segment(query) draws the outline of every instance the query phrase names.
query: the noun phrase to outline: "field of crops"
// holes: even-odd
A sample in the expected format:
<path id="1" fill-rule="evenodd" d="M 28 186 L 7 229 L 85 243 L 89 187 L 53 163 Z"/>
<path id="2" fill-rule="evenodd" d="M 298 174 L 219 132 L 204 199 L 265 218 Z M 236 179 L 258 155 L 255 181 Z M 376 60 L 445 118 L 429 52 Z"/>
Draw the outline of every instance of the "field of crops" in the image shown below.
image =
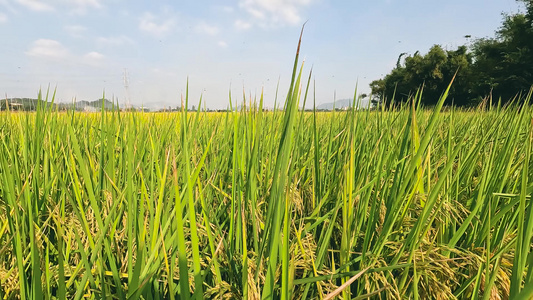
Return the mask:
<path id="1" fill-rule="evenodd" d="M 369 297 L 388 299 L 528 299 L 533 293 L 533 265 L 532 242 L 533 225 L 532 108 L 525 106 L 488 106 L 466 111 L 454 109 L 441 110 L 446 93 L 434 109 L 422 109 L 412 103 L 386 111 L 304 112 L 297 109 L 311 94 L 308 83 L 301 85 L 301 73 L 295 72 L 283 111 L 262 112 L 262 98 L 248 100 L 242 110 L 223 113 L 188 112 L 174 113 L 140 113 L 112 111 L 97 113 L 55 112 L 43 107 L 35 113 L 0 113 L 0 299 L 128 298 L 157 299 L 334 299 L 361 299 Z"/>
<path id="2" fill-rule="evenodd" d="M 0 293 L 2 298 L 141 297 L 145 299 L 170 298 L 322 298 L 336 291 L 345 299 L 378 294 L 385 298 L 506 298 L 517 295 L 524 286 L 532 288 L 531 238 L 533 221 L 530 197 L 533 189 L 531 165 L 532 109 L 513 106 L 482 111 L 438 111 L 414 110 L 409 106 L 394 111 L 306 113 L 290 109 L 276 112 L 247 111 L 222 113 L 82 113 L 70 112 L 4 113 L 0 115 Z"/>

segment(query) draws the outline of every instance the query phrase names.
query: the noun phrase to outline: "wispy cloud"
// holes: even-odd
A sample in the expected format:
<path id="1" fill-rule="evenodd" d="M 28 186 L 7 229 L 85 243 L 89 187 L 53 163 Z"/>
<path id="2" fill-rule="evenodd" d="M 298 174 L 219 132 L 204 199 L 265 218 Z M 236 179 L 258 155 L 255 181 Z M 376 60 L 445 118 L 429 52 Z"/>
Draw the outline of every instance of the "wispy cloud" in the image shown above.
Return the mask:
<path id="1" fill-rule="evenodd" d="M 144 32 L 157 37 L 162 37 L 169 33 L 174 27 L 176 23 L 175 18 L 171 17 L 161 20 L 164 18 L 157 16 L 151 13 L 147 12 L 141 16 L 139 24 L 139 29 Z"/>
<path id="2" fill-rule="evenodd" d="M 19 4 L 31 10 L 36 11 L 53 11 L 55 10 L 53 6 L 38 0 L 16 0 Z"/>
<path id="3" fill-rule="evenodd" d="M 90 9 L 99 9 L 103 7 L 100 0 L 50 0 L 46 1 L 36 0 L 15 0 L 15 4 L 16 3 L 30 10 L 40 12 L 59 11 L 63 10 L 71 14 L 85 14 Z"/>
<path id="4" fill-rule="evenodd" d="M 249 15 L 251 22 L 263 27 L 274 27 L 288 25 L 299 25 L 302 21 L 302 10 L 311 4 L 313 0 L 239 0 L 239 7 Z"/>
<path id="5" fill-rule="evenodd" d="M 123 35 L 119 36 L 99 37 L 97 39 L 97 43 L 106 46 L 120 46 L 128 44 L 134 44 L 134 40 L 127 36 Z"/>
<path id="6" fill-rule="evenodd" d="M 106 61 L 106 56 L 99 52 L 93 51 L 82 54 L 73 53 L 59 41 L 50 39 L 38 39 L 32 43 L 28 51 L 24 52 L 27 56 L 35 58 L 45 62 L 48 61 L 56 62 L 60 61 L 70 65 L 78 63 L 94 67 L 100 67 L 105 65 Z"/>
<path id="7" fill-rule="evenodd" d="M 82 58 L 82 62 L 83 62 L 88 65 L 96 67 L 101 66 L 104 64 L 105 57 L 106 56 L 98 52 L 93 51 L 93 52 L 86 53 Z"/>
<path id="8" fill-rule="evenodd" d="M 228 46 L 227 42 L 223 41 L 219 41 L 218 44 L 219 47 L 223 48 L 227 48 Z"/>
<path id="9" fill-rule="evenodd" d="M 252 24 L 243 20 L 242 20 L 239 19 L 234 22 L 235 29 L 236 27 L 239 30 L 247 30 L 247 29 L 251 28 Z"/>
<path id="10" fill-rule="evenodd" d="M 86 14 L 89 9 L 99 9 L 103 7 L 103 6 L 100 2 L 100 0 L 70 0 L 66 1 L 72 8 L 70 12 L 74 14 L 82 14 L 80 15 Z"/>
<path id="11" fill-rule="evenodd" d="M 57 59 L 62 58 L 66 58 L 70 56 L 69 50 L 59 42 L 55 40 L 47 39 L 39 39 L 34 41 L 30 49 L 25 52 L 27 56 L 46 58 Z"/>
<path id="12" fill-rule="evenodd" d="M 102 3 L 101 5 L 100 0 L 68 0 L 67 2 L 71 5 L 78 7 L 87 7 L 98 8 L 102 8 Z"/>
<path id="13" fill-rule="evenodd" d="M 206 23 L 206 22 L 203 21 L 196 25 L 195 30 L 200 33 L 209 35 L 213 36 L 217 34 L 220 30 L 219 27 L 212 25 Z"/>
<path id="14" fill-rule="evenodd" d="M 87 29 L 86 27 L 79 25 L 66 25 L 65 27 L 64 25 L 64 30 L 71 36 L 77 38 L 81 38 Z"/>
<path id="15" fill-rule="evenodd" d="M 11 13 L 16 13 L 17 11 L 16 9 L 10 1 L 6 0 L 0 0 L 0 7 L 1 5 L 4 9 L 1 10 L 6 11 L 7 11 Z"/>
<path id="16" fill-rule="evenodd" d="M 235 9 L 233 7 L 229 6 L 223 6 L 222 5 L 221 10 L 227 13 L 233 13 Z"/>
<path id="17" fill-rule="evenodd" d="M 98 52 L 96 52 L 92 51 L 94 52 L 90 52 L 84 55 L 84 58 L 94 60 L 100 60 L 104 58 L 105 56 L 102 54 Z"/>
<path id="18" fill-rule="evenodd" d="M 0 23 L 5 23 L 9 20 L 8 19 L 7 15 L 6 15 L 2 13 L 0 13 Z"/>

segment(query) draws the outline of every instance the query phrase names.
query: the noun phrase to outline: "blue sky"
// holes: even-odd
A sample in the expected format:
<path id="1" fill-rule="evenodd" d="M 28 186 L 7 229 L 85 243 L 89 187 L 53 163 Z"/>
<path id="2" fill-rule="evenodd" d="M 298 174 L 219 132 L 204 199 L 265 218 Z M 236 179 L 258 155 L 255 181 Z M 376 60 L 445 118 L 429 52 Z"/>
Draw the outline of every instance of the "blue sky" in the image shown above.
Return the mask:
<path id="1" fill-rule="evenodd" d="M 440 44 L 450 49 L 469 42 L 464 36 L 492 37 L 502 21 L 502 13 L 515 13 L 524 8 L 513 0 L 461 0 L 439 1 L 417 0 L 362 0 L 358 1 L 298 0 L 141 1 L 133 0 L 0 0 L 0 91 L 4 97 L 35 97 L 40 87 L 57 86 L 57 100 L 64 102 L 99 99 L 105 89 L 106 98 L 117 97 L 122 104 L 128 98 L 131 104 L 157 108 L 180 105 L 188 77 L 190 101 L 197 103 L 201 95 L 209 108 L 225 108 L 228 104 L 228 93 L 231 89 L 233 101 L 243 101 L 243 92 L 254 97 L 264 90 L 266 106 L 272 106 L 279 78 L 279 99 L 283 100 L 290 80 L 291 70 L 301 26 L 308 19 L 304 34 L 301 53 L 307 72 L 313 67 L 317 103 L 331 102 L 336 94 L 337 99 L 352 98 L 357 83 L 360 92 L 369 93 L 369 82 L 382 77 L 393 68 L 400 53 L 426 52 L 433 44 Z M 128 94 L 123 86 L 125 69 L 129 80 Z"/>

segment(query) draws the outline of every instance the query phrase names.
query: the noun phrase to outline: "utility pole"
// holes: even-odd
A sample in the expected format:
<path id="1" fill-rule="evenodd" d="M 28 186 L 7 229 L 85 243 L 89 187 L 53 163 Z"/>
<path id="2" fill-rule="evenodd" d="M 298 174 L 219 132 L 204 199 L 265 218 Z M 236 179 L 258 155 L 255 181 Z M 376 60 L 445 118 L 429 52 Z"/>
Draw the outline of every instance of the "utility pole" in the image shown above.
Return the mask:
<path id="1" fill-rule="evenodd" d="M 130 102 L 129 87 L 129 83 L 128 72 L 126 68 L 124 68 L 123 78 L 125 93 L 125 105 L 127 110 L 131 108 Z"/>

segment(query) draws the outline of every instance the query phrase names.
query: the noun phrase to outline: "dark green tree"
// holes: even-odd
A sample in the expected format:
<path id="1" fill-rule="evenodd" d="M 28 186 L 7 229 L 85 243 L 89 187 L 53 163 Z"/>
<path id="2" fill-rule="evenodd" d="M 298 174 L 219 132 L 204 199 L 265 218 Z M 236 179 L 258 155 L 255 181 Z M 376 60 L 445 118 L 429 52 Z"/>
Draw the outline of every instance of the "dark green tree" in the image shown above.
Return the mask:
<path id="1" fill-rule="evenodd" d="M 413 55 L 400 54 L 396 67 L 382 79 L 373 81 L 370 85 L 373 96 L 372 102 L 377 106 L 383 101 L 405 101 L 423 87 L 422 102 L 427 105 L 435 104 L 456 73 L 456 78 L 451 88 L 450 95 L 445 104 L 466 105 L 476 104 L 482 99 L 490 95 L 505 102 L 511 100 L 517 95 L 526 93 L 533 84 L 533 0 L 516 0 L 525 4 L 525 13 L 519 13 L 511 15 L 504 15 L 504 19 L 494 38 L 476 39 L 470 50 L 465 46 L 461 46 L 454 50 L 445 50 L 437 45 L 433 46 L 426 55 L 419 55 L 418 51 Z"/>
<path id="2" fill-rule="evenodd" d="M 472 88 L 469 83 L 471 75 L 472 56 L 467 50 L 467 46 L 461 46 L 454 50 L 445 50 L 439 45 L 434 45 L 427 54 L 421 55 L 417 52 L 413 55 L 406 56 L 402 64 L 401 58 L 406 54 L 402 53 L 399 57 L 397 65 L 393 70 L 382 79 L 373 81 L 370 85 L 374 98 L 373 100 L 375 104 L 379 103 L 381 100 L 388 101 L 402 102 L 407 100 L 411 97 L 419 90 L 423 90 L 421 100 L 424 105 L 431 105 L 436 103 L 457 72 L 457 84 L 452 85 L 452 92 L 454 96 L 447 99 L 448 103 L 454 103 L 458 105 L 463 105 L 468 104 L 472 97 L 471 94 Z"/>
<path id="3" fill-rule="evenodd" d="M 475 59 L 473 70 L 476 74 L 477 78 L 475 93 L 482 97 L 492 92 L 493 97 L 500 98 L 504 101 L 508 101 L 518 94 L 526 92 L 530 89 L 533 82 L 533 0 L 523 1 L 526 6 L 526 14 L 505 15 L 502 26 L 496 33 L 496 37 L 488 39 L 479 39 L 474 43 L 473 48 Z"/>

